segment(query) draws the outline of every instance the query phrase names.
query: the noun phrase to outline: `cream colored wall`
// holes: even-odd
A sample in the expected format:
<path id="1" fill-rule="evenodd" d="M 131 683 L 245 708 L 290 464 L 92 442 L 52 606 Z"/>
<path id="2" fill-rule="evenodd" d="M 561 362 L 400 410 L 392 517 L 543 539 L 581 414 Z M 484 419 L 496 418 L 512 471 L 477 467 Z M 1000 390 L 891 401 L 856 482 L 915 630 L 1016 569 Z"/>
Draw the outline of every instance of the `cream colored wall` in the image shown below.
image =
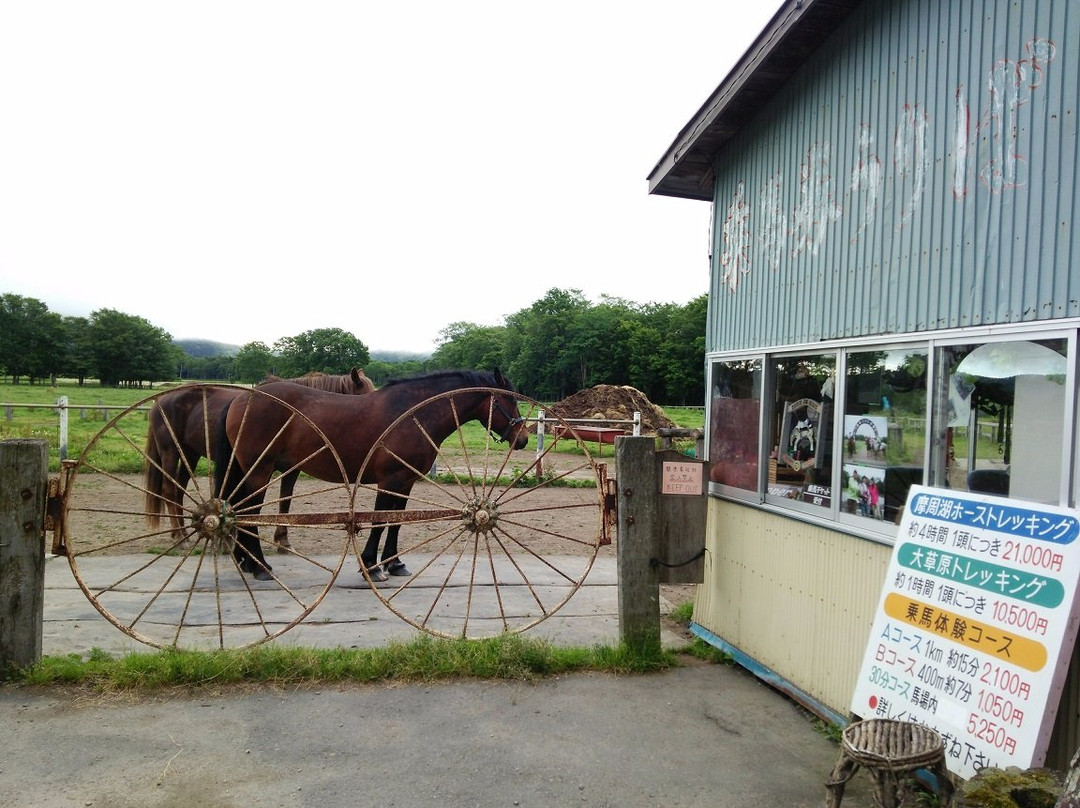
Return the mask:
<path id="1" fill-rule="evenodd" d="M 707 549 L 704 585 L 697 588 L 693 621 L 766 667 L 836 713 L 846 717 L 891 554 L 891 547 L 727 501 L 711 498 L 707 523 Z"/>

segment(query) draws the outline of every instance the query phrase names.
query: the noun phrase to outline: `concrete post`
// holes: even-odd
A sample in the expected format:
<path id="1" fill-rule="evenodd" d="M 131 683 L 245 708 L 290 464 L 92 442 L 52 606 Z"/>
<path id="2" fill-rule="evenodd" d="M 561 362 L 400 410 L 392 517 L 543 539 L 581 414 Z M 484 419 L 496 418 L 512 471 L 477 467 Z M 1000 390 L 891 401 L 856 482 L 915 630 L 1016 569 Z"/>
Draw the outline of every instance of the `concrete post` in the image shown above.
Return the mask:
<path id="1" fill-rule="evenodd" d="M 644 653 L 659 653 L 661 649 L 659 590 L 659 569 L 652 561 L 659 557 L 659 506 L 657 469 L 654 438 L 625 436 L 616 439 L 617 497 L 617 555 L 620 637 L 623 643 Z"/>

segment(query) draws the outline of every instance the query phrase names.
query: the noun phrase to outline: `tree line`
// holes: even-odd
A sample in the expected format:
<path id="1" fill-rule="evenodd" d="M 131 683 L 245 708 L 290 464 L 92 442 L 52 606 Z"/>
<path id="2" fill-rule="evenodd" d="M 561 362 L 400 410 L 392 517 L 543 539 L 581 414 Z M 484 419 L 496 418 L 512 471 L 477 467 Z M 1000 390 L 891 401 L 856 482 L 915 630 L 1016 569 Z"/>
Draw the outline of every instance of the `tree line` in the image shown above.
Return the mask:
<path id="1" fill-rule="evenodd" d="M 310 372 L 343 373 L 353 366 L 362 367 L 378 386 L 392 377 L 445 368 L 503 369 L 525 395 L 544 401 L 556 401 L 597 384 L 630 385 L 642 391 L 650 400 L 675 405 L 699 405 L 704 399 L 704 356 L 707 298 L 704 294 L 686 304 L 638 304 L 610 296 L 591 304 L 579 290 L 552 289 L 530 306 L 506 317 L 503 325 L 485 326 L 463 321 L 452 323 L 441 331 L 438 344 L 431 357 L 396 360 L 373 359 L 367 346 L 357 336 L 337 328 L 317 329 L 280 339 L 271 346 L 261 342 L 246 343 L 235 355 L 192 356 L 175 343 L 170 334 L 141 317 L 106 308 L 92 312 L 89 317 L 63 316 L 49 310 L 45 302 L 9 293 L 0 295 L 0 372 L 16 383 L 48 383 L 62 377 L 109 386 L 141 386 L 164 382 L 194 380 L 253 383 L 270 374 L 288 378 Z"/>

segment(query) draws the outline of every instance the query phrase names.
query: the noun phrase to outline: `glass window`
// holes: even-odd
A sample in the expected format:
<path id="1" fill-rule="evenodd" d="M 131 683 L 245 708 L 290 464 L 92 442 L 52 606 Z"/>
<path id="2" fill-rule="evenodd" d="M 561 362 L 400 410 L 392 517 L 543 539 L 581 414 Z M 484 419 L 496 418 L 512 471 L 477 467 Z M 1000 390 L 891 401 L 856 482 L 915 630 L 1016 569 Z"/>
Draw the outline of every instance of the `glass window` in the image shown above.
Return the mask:
<path id="1" fill-rule="evenodd" d="M 847 354 L 846 360 L 841 479 L 841 513 L 882 522 L 896 522 L 911 485 L 923 483 L 926 430 L 927 380 L 928 349 L 924 346 L 852 352 Z"/>
<path id="2" fill-rule="evenodd" d="M 944 404 L 937 408 L 935 432 L 944 434 L 944 478 L 933 483 L 961 490 L 1018 498 L 1048 504 L 1058 504 L 1061 496 L 1066 397 L 1066 364 L 1067 342 L 1064 338 L 1033 341 L 1017 340 L 946 346 L 940 352 L 944 381 L 940 394 Z"/>
<path id="3" fill-rule="evenodd" d="M 810 354 L 777 358 L 772 363 L 773 378 L 775 387 L 768 489 L 770 495 L 803 502 L 825 508 L 831 508 L 832 428 L 836 354 Z"/>
<path id="4" fill-rule="evenodd" d="M 762 359 L 743 359 L 713 362 L 711 367 L 710 434 L 709 454 L 711 482 L 756 493 L 759 485 L 760 425 L 762 379 Z"/>

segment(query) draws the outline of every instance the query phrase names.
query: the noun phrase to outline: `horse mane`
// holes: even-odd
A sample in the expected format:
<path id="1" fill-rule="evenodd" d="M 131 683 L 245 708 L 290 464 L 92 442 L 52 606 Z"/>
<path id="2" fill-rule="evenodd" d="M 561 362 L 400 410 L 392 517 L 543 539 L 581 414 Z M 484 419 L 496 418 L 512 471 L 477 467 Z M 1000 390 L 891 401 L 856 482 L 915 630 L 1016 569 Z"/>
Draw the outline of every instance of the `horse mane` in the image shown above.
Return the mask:
<path id="1" fill-rule="evenodd" d="M 266 376 L 257 386 L 273 382 L 290 382 L 326 392 L 349 394 L 357 391 L 357 385 L 352 373 L 336 375 L 331 375 L 318 371 L 311 371 L 302 376 L 285 379 L 271 374 Z M 364 374 L 362 369 L 356 369 L 357 378 L 369 383 L 371 390 L 374 386 Z"/>
<path id="2" fill-rule="evenodd" d="M 389 379 L 383 386 L 388 387 L 404 384 L 427 382 L 450 378 L 459 379 L 464 387 L 499 387 L 513 389 L 509 381 L 497 370 L 493 372 L 464 369 L 447 369 Z"/>

